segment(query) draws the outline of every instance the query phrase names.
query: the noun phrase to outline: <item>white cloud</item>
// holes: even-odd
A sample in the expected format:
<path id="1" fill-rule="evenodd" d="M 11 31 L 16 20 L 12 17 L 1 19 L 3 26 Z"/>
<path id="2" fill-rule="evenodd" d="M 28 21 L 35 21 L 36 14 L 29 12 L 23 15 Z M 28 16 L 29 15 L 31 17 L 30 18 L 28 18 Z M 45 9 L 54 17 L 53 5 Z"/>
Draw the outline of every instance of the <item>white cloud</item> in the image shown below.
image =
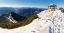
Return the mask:
<path id="1" fill-rule="evenodd" d="M 0 5 L 0 7 L 35 7 L 42 8 L 40 6 L 36 6 L 28 5 Z"/>

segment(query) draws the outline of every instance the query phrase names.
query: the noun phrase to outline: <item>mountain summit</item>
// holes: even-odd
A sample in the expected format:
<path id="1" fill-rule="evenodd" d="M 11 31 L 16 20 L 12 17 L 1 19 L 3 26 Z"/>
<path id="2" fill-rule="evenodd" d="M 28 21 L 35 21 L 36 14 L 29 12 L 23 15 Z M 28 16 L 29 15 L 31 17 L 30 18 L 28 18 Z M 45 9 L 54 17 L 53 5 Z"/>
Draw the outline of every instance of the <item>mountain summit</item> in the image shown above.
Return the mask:
<path id="1" fill-rule="evenodd" d="M 54 32 L 55 33 L 55 32 L 58 33 L 59 32 L 59 33 L 64 33 L 64 16 L 63 13 L 61 12 L 61 10 L 56 10 L 56 11 L 55 10 L 53 15 L 52 18 L 49 19 L 49 18 L 45 17 L 47 16 L 51 13 L 48 14 L 48 10 L 42 11 L 41 13 L 37 14 L 38 15 L 38 18 L 34 19 L 31 23 L 25 26 L 19 27 L 19 28 L 15 28 L 15 29 L 2 29 L 2 28 L 0 28 L 0 33 L 53 33 Z M 55 21 L 53 22 L 53 21 Z M 52 11 L 51 11 L 52 12 Z M 45 14 L 45 15 L 44 15 Z M 53 24 L 54 23 L 54 24 Z M 60 30 L 59 30 L 60 29 Z"/>
<path id="2" fill-rule="evenodd" d="M 17 21 L 21 21 L 25 19 L 25 17 L 19 15 L 13 12 L 10 12 L 6 14 L 2 14 L 0 17 L 0 24 L 5 23 L 16 23 Z"/>

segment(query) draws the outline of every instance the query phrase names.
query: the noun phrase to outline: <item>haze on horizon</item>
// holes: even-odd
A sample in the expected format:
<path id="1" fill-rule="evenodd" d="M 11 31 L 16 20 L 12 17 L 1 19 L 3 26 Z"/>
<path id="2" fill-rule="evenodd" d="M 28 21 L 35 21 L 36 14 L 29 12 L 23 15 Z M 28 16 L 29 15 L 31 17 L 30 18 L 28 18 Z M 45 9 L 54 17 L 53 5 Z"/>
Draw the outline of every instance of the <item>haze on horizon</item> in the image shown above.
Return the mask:
<path id="1" fill-rule="evenodd" d="M 0 7 L 37 7 L 44 8 L 48 8 L 46 7 L 50 4 L 55 4 L 59 7 L 64 7 L 63 2 L 64 4 L 64 0 L 0 0 Z"/>

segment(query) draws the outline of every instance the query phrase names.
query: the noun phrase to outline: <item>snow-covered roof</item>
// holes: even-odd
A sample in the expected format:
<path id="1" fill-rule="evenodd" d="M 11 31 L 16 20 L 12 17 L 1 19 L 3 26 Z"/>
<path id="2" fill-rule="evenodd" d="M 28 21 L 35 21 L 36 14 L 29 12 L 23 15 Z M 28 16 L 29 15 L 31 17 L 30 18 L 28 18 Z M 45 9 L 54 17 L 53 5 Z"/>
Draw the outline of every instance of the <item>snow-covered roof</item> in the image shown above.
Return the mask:
<path id="1" fill-rule="evenodd" d="M 56 5 L 55 4 L 51 4 L 47 7 L 56 7 Z"/>

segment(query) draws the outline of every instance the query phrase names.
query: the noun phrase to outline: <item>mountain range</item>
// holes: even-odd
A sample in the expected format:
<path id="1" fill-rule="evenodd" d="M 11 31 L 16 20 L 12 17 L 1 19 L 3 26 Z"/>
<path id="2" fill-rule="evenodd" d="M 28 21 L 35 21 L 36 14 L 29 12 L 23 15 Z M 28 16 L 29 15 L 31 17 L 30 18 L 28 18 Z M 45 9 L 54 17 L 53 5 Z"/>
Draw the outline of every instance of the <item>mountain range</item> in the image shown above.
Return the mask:
<path id="1" fill-rule="evenodd" d="M 44 8 L 29 8 L 31 7 L 25 8 L 27 7 L 18 8 L 6 7 L 0 7 L 0 24 L 6 23 L 10 24 L 8 23 L 16 23 L 17 21 L 21 21 L 30 17 L 35 14 L 44 10 L 46 9 Z"/>
<path id="2" fill-rule="evenodd" d="M 13 12 L 8 12 L 10 13 L 2 14 L 0 17 L 0 24 L 7 23 L 16 23 L 18 21 L 22 21 L 22 20 L 26 19 L 26 18 L 17 14 Z"/>

